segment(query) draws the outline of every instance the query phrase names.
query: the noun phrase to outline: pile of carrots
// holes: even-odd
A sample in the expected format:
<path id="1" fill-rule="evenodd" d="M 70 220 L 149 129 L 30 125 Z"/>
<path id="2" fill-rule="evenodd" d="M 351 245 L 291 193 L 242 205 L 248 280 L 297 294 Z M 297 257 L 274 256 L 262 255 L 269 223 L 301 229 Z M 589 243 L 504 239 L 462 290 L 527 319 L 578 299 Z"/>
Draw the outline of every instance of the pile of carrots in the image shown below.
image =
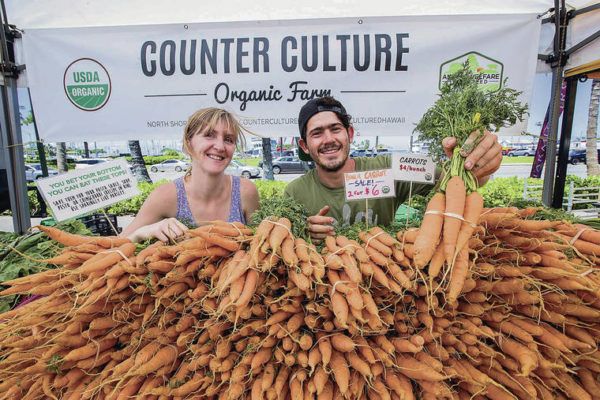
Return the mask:
<path id="1" fill-rule="evenodd" d="M 128 398 L 167 399 L 443 399 L 598 399 L 600 395 L 600 231 L 560 221 L 531 220 L 536 209 L 481 209 L 460 249 L 456 244 L 451 257 L 439 256 L 436 244 L 428 262 L 422 262 L 417 240 L 428 226 L 391 235 L 376 227 L 360 233 L 358 242 L 341 236 L 327 238 L 322 249 L 293 236 L 289 220 L 274 217 L 263 220 L 254 232 L 241 224 L 218 222 L 189 231 L 185 239 L 173 244 L 156 243 L 136 253 L 136 246 L 120 238 L 88 238 L 44 228 L 56 241 L 69 247 L 49 261 L 62 267 L 4 283 L 9 288 L 0 293 L 40 294 L 46 297 L 0 315 L 0 399 L 123 399 Z"/>

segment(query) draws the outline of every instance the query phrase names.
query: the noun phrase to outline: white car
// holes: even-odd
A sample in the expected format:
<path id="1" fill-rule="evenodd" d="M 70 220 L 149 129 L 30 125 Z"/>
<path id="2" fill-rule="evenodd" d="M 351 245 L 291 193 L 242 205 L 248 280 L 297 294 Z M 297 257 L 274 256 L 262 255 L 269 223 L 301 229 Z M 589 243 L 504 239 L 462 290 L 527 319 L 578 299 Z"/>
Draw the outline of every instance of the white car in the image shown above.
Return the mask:
<path id="1" fill-rule="evenodd" d="M 190 167 L 190 163 L 183 161 L 175 159 L 169 159 L 157 164 L 155 164 L 150 167 L 150 171 L 153 172 L 175 171 L 178 172 L 184 171 Z"/>
<path id="2" fill-rule="evenodd" d="M 88 159 L 83 158 L 75 161 L 75 169 L 79 169 L 86 168 L 102 163 L 109 161 L 110 160 L 102 159 L 96 159 L 92 158 Z"/>
<path id="3" fill-rule="evenodd" d="M 225 171 L 226 174 L 236 176 L 240 176 L 249 179 L 253 178 L 257 178 L 260 176 L 261 170 L 260 168 L 249 166 L 242 163 L 236 160 L 232 160 L 230 164 Z"/>
<path id="4" fill-rule="evenodd" d="M 25 167 L 26 181 L 31 182 L 36 181 L 37 179 L 42 177 L 42 173 L 41 164 L 26 164 Z M 58 174 L 58 171 L 50 168 L 48 168 L 48 176 L 53 176 Z"/>

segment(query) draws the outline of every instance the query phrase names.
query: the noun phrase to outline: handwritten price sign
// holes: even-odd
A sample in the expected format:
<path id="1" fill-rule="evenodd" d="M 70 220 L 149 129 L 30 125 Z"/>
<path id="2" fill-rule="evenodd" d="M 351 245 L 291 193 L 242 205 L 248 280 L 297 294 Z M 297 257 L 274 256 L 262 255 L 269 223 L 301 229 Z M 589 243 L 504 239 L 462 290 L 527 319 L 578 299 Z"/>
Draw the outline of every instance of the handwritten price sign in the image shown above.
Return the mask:
<path id="1" fill-rule="evenodd" d="M 393 197 L 395 196 L 395 189 L 393 173 L 391 169 L 379 170 L 345 173 L 345 196 L 347 201 Z"/>
<path id="2" fill-rule="evenodd" d="M 395 180 L 428 183 L 434 184 L 435 180 L 435 164 L 429 156 L 421 154 L 408 153 L 406 154 L 394 154 L 392 160 L 392 168 Z"/>

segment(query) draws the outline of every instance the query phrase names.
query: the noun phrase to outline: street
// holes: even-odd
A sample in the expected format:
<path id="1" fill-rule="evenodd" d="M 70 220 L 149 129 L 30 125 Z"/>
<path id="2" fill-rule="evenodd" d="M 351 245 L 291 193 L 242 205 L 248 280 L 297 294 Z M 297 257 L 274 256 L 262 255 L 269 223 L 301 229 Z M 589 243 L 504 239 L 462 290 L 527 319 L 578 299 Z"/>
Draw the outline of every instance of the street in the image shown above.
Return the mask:
<path id="1" fill-rule="evenodd" d="M 500 168 L 494 175 L 494 177 L 510 177 L 514 176 L 522 178 L 529 177 L 531 166 L 530 164 L 503 164 Z M 155 182 L 162 179 L 172 180 L 184 174 L 183 172 L 160 172 L 154 173 L 150 172 L 151 179 Z M 585 164 L 571 165 L 569 163 L 567 170 L 567 175 L 575 175 L 581 177 L 586 177 L 587 175 Z M 281 181 L 288 182 L 302 175 L 300 174 L 280 174 L 278 175 L 274 175 L 275 181 Z"/>

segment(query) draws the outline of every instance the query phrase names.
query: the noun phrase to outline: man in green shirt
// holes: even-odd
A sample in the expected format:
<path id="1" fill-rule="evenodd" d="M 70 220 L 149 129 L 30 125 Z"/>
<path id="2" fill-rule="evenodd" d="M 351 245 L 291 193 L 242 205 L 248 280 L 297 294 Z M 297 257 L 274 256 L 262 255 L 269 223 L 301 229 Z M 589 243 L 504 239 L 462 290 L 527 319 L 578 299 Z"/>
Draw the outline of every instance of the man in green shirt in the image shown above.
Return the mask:
<path id="1" fill-rule="evenodd" d="M 317 242 L 334 233 L 334 226 L 339 224 L 343 226 L 360 222 L 368 221 L 369 225 L 387 225 L 393 221 L 397 207 L 407 199 L 409 194 L 409 182 L 396 182 L 396 197 L 373 200 L 369 201 L 367 211 L 363 201 L 346 202 L 344 190 L 344 174 L 349 172 L 391 168 L 391 156 L 386 156 L 349 158 L 349 152 L 354 133 L 350 117 L 341 103 L 331 97 L 322 97 L 308 101 L 300 111 L 298 121 L 301 139 L 299 141 L 299 157 L 305 161 L 313 160 L 316 167 L 287 185 L 285 195 L 292 197 L 306 207 L 309 213 L 308 229 L 312 239 Z M 484 137 L 466 159 L 465 168 L 472 170 L 481 185 L 499 168 L 502 159 L 501 148 L 495 135 L 485 131 Z M 433 185 L 413 184 L 412 194 L 427 194 Z M 450 137 L 443 140 L 443 147 L 450 157 L 457 141 Z"/>

